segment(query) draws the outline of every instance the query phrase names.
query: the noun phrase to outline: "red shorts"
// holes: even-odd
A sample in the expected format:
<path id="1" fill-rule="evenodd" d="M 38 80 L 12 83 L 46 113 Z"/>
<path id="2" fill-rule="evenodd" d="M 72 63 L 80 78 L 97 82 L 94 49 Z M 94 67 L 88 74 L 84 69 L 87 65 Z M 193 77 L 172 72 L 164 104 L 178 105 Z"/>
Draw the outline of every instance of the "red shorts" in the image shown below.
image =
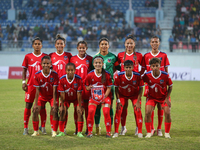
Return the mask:
<path id="1" fill-rule="evenodd" d="M 85 86 L 83 86 L 82 95 L 82 99 L 85 100 L 89 100 L 90 96 L 90 89 L 89 91 L 87 90 L 86 90 Z"/>
<path id="2" fill-rule="evenodd" d="M 109 96 L 107 97 L 102 101 L 105 101 L 100 104 L 107 104 L 111 105 L 111 98 Z M 97 101 L 96 101 L 91 98 L 90 97 L 89 103 L 92 103 L 98 105 L 101 103 Z"/>
<path id="3" fill-rule="evenodd" d="M 47 102 L 49 102 L 52 108 L 53 104 L 53 98 L 49 100 L 44 99 L 40 97 L 38 99 L 38 105 L 44 107 Z M 59 102 L 57 98 L 56 101 L 57 106 L 58 106 L 58 102 Z"/>
<path id="4" fill-rule="evenodd" d="M 125 105 L 125 104 L 128 100 L 129 98 L 131 100 L 133 105 L 135 105 L 137 101 L 138 96 L 128 97 L 126 97 L 120 96 L 120 101 L 123 106 Z M 141 99 L 140 101 L 140 106 L 141 104 Z M 116 103 L 117 105 L 117 102 Z"/>
<path id="5" fill-rule="evenodd" d="M 147 98 L 146 101 L 146 105 L 150 105 L 154 107 L 155 107 L 157 103 L 160 103 L 162 107 L 168 106 L 166 102 L 164 105 L 164 101 L 166 100 L 160 100 L 149 98 Z M 171 102 L 171 98 L 169 98 L 170 103 Z"/>
<path id="6" fill-rule="evenodd" d="M 27 86 L 27 89 L 25 93 L 25 102 L 32 103 L 33 103 L 35 98 L 36 88 L 33 86 Z"/>
<path id="7" fill-rule="evenodd" d="M 68 100 L 66 101 L 64 101 L 64 107 L 65 105 L 68 109 L 71 103 L 73 103 L 74 107 L 76 107 L 80 104 L 78 104 L 78 100 L 70 100 L 72 101 Z"/>

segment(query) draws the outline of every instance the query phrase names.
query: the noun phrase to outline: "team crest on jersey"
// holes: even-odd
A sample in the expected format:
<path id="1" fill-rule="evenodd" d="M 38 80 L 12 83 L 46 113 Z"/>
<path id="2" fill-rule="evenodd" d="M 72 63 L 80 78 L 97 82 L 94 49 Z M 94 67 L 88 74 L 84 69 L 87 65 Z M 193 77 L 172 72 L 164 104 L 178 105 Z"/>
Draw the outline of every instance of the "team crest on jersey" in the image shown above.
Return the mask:
<path id="1" fill-rule="evenodd" d="M 160 57 L 159 58 L 162 62 L 162 57 Z"/>
<path id="2" fill-rule="evenodd" d="M 160 84 L 163 84 L 164 82 L 164 80 L 160 80 Z"/>
<path id="3" fill-rule="evenodd" d="M 104 98 L 104 88 L 102 87 L 93 87 L 91 90 L 92 99 L 96 101 L 101 102 Z"/>
<path id="4" fill-rule="evenodd" d="M 54 80 L 54 78 L 50 78 L 50 82 L 53 82 Z"/>
<path id="5" fill-rule="evenodd" d="M 138 81 L 134 80 L 133 83 L 133 85 L 136 85 L 136 82 Z"/>
<path id="6" fill-rule="evenodd" d="M 108 59 L 109 64 L 111 61 L 111 59 Z"/>
<path id="7" fill-rule="evenodd" d="M 68 57 L 66 56 L 64 56 L 64 60 L 67 60 Z"/>
<path id="8" fill-rule="evenodd" d="M 86 60 L 86 64 L 89 64 L 89 60 Z"/>
<path id="9" fill-rule="evenodd" d="M 77 88 L 78 86 L 78 84 L 76 83 L 74 83 L 74 88 Z"/>

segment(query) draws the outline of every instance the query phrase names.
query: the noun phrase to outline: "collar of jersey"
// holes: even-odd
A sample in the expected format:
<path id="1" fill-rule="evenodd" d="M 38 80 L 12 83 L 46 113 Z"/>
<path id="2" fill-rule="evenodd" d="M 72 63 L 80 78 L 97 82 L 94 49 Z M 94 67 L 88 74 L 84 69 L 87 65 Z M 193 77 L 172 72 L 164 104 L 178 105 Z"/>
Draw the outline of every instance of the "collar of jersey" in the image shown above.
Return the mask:
<path id="1" fill-rule="evenodd" d="M 39 57 L 43 54 L 42 51 L 40 55 L 35 55 L 33 51 L 32 53 L 35 57 Z"/>
<path id="2" fill-rule="evenodd" d="M 95 76 L 99 77 L 98 78 L 102 76 L 102 74 L 98 76 L 96 73 L 96 70 L 94 70 Z"/>
<path id="3" fill-rule="evenodd" d="M 70 84 L 74 81 L 75 75 L 74 73 L 74 76 L 71 82 L 68 80 L 67 75 L 66 73 L 66 79 Z"/>
<path id="4" fill-rule="evenodd" d="M 152 52 L 150 52 L 152 56 L 156 57 L 160 52 L 159 50 L 158 53 L 155 55 L 154 56 Z"/>
<path id="5" fill-rule="evenodd" d="M 128 77 L 126 75 L 126 71 L 125 73 L 125 77 L 129 82 L 133 77 L 133 71 L 131 77 L 129 80 Z"/>
<path id="6" fill-rule="evenodd" d="M 126 53 L 126 55 L 130 56 L 133 55 L 133 51 L 131 54 Z"/>
<path id="7" fill-rule="evenodd" d="M 77 53 L 77 57 L 82 60 L 84 60 L 86 58 L 87 54 L 85 54 L 85 57 L 81 58 Z"/>
<path id="8" fill-rule="evenodd" d="M 59 54 L 56 52 L 57 55 L 60 56 L 64 54 L 64 50 L 63 53 Z"/>
<path id="9" fill-rule="evenodd" d="M 46 76 L 44 75 L 43 70 L 41 70 L 42 74 L 45 78 L 48 78 L 51 73 L 51 68 L 50 71 L 48 75 Z"/>
<path id="10" fill-rule="evenodd" d="M 161 75 L 161 70 L 159 76 L 158 77 L 154 77 L 153 72 L 152 70 L 151 72 L 152 76 L 154 79 L 158 79 Z"/>

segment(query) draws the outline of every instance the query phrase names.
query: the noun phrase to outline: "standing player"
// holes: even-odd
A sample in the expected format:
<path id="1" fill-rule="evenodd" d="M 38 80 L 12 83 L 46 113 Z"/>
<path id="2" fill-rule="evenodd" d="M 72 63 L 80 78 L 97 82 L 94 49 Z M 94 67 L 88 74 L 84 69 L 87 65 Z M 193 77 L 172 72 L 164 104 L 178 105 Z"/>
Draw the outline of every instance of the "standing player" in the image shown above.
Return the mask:
<path id="1" fill-rule="evenodd" d="M 133 69 L 133 62 L 130 60 L 126 60 L 124 63 L 124 69 L 125 71 L 118 73 L 118 74 L 115 78 L 115 84 L 116 97 L 117 101 L 116 106 L 115 121 L 115 132 L 113 136 L 113 138 L 119 137 L 118 136 L 118 130 L 121 118 L 121 115 L 124 104 L 130 99 L 131 100 L 133 105 L 134 111 L 136 113 L 136 117 L 138 128 L 138 137 L 141 138 L 143 137 L 142 130 L 142 124 L 143 122 L 141 110 L 141 98 L 143 90 L 144 83 L 143 82 L 141 79 L 140 74 L 132 71 Z M 138 109 L 138 110 L 135 109 L 139 108 Z"/>
<path id="2" fill-rule="evenodd" d="M 48 56 L 44 56 L 42 59 L 42 67 L 43 69 L 35 74 L 35 81 L 34 85 L 36 88 L 35 103 L 33 109 L 33 114 L 32 118 L 34 133 L 33 132 L 32 136 L 37 136 L 39 135 L 38 128 L 39 130 L 38 124 L 39 126 L 39 121 L 38 114 L 40 111 L 42 109 L 40 108 L 45 106 L 46 102 L 49 102 L 51 106 L 51 111 L 55 113 L 53 113 L 53 118 L 54 120 L 58 120 L 58 115 L 57 111 L 58 107 L 58 100 L 56 95 L 57 93 L 57 88 L 59 80 L 58 74 L 54 71 L 51 71 L 50 66 L 51 68 L 51 58 Z M 53 124 L 54 127 L 58 126 L 58 124 Z M 55 123 L 57 123 L 56 121 Z M 53 138 L 53 135 L 52 136 Z"/>
<path id="3" fill-rule="evenodd" d="M 134 39 L 133 35 L 128 35 L 125 40 L 125 51 L 118 54 L 118 63 L 121 64 L 121 71 L 124 71 L 124 63 L 126 60 L 130 60 L 133 61 L 134 66 L 133 67 L 133 71 L 136 72 L 140 72 L 138 73 L 143 72 L 145 71 L 139 71 L 139 65 L 143 64 L 142 63 L 142 54 L 138 52 L 135 51 L 135 37 Z M 121 123 L 122 127 L 121 132 L 120 134 L 124 136 L 127 131 L 126 126 L 125 127 L 127 114 L 128 100 L 124 105 L 121 117 Z M 138 128 L 136 127 L 135 134 L 136 136 L 138 132 Z M 136 116 L 136 112 L 134 111 L 135 116 Z M 137 126 L 137 119 L 136 121 L 136 126 Z"/>
<path id="4" fill-rule="evenodd" d="M 107 133 L 106 136 L 110 138 L 111 136 L 110 131 L 111 133 L 111 121 L 110 114 L 111 96 L 111 92 L 110 94 L 112 83 L 111 76 L 108 72 L 103 69 L 103 63 L 104 61 L 102 57 L 100 56 L 95 56 L 93 60 L 93 65 L 95 69 L 89 73 L 87 77 L 86 76 L 85 85 L 87 90 L 90 91 L 91 91 L 91 97 L 89 101 L 88 112 L 87 124 L 88 128 L 88 133 L 87 137 L 92 137 L 92 133 L 94 121 L 94 118 L 97 105 L 102 104 L 103 107 L 104 119 L 105 124 Z"/>
<path id="5" fill-rule="evenodd" d="M 117 60 L 117 57 L 112 53 L 108 51 L 109 47 L 109 40 L 106 38 L 101 38 L 99 42 L 99 49 L 100 47 L 99 53 L 94 56 L 94 57 L 96 56 L 100 56 L 102 57 L 104 61 L 103 64 L 104 62 L 103 69 L 104 69 L 110 73 L 111 75 L 112 81 L 114 84 L 113 75 L 114 73 Z M 101 113 L 101 105 L 99 105 L 96 110 L 95 117 L 96 130 L 96 134 L 99 135 L 100 133 L 100 126 L 99 128 Z M 112 87 L 111 92 L 112 94 L 111 101 L 112 99 L 111 104 L 110 114 L 111 120 L 111 124 L 113 124 L 113 111 L 112 104 L 114 97 L 114 87 Z"/>
<path id="6" fill-rule="evenodd" d="M 61 98 L 61 103 L 59 111 L 60 115 L 59 124 L 60 133 L 56 136 L 65 136 L 64 130 L 65 122 L 67 123 L 66 116 L 68 116 L 68 109 L 71 103 L 73 103 L 75 112 L 76 111 L 78 111 L 78 119 L 76 119 L 80 122 L 83 122 L 83 113 L 84 111 L 82 107 L 81 100 L 82 87 L 83 85 L 81 77 L 75 74 L 76 68 L 74 64 L 72 63 L 68 63 L 66 66 L 66 74 L 60 78 L 59 88 L 58 91 L 60 92 Z M 81 132 L 80 133 L 79 137 L 84 137 Z M 81 125 L 80 129 L 82 132 L 83 125 L 82 123 L 82 127 Z"/>
<path id="7" fill-rule="evenodd" d="M 26 104 L 24 112 L 24 131 L 23 135 L 27 135 L 28 133 L 28 125 L 29 119 L 31 115 L 31 108 L 33 104 L 35 98 L 35 94 L 36 90 L 34 86 L 33 87 L 34 81 L 34 74 L 42 69 L 41 64 L 41 58 L 46 55 L 47 54 L 45 54 L 41 52 L 42 46 L 42 40 L 38 37 L 36 37 L 32 42 L 32 46 L 34 50 L 34 52 L 27 54 L 24 59 L 22 65 L 23 69 L 22 78 L 22 88 L 25 92 L 25 100 Z M 46 113 L 45 109 L 41 109 L 40 116 L 41 114 L 41 120 L 43 119 Z M 26 83 L 26 75 L 28 69 L 29 75 L 29 76 L 27 84 Z M 42 132 L 45 134 L 46 132 L 44 128 L 43 128 Z M 45 122 L 41 121 L 42 125 L 44 123 L 45 125 Z"/>
<path id="8" fill-rule="evenodd" d="M 160 103 L 163 109 L 164 109 L 165 117 L 165 138 L 170 138 L 170 136 L 169 132 L 171 127 L 171 116 L 170 112 L 171 108 L 171 104 L 170 95 L 172 90 L 172 86 L 173 84 L 170 77 L 168 73 L 163 71 L 160 71 L 161 62 L 159 58 L 152 58 L 149 63 L 152 71 L 150 71 L 144 74 L 143 78 L 142 76 L 143 81 L 147 83 L 149 90 L 147 99 L 145 107 L 145 122 L 147 133 L 146 138 L 150 138 L 152 136 L 151 131 L 151 114 L 155 107 L 157 103 Z M 168 86 L 168 90 L 167 88 Z"/>
<path id="9" fill-rule="evenodd" d="M 86 54 L 87 46 L 87 42 L 85 41 L 79 41 L 77 44 L 77 46 L 78 54 L 74 56 L 70 59 L 70 62 L 75 64 L 76 68 L 76 70 L 75 74 L 79 75 L 82 79 L 84 84 L 85 82 L 85 80 L 88 73 L 90 72 L 92 63 L 92 58 L 91 56 Z M 86 90 L 85 86 L 83 86 L 82 96 L 83 104 L 85 112 L 85 119 L 87 122 L 88 110 L 88 104 L 89 100 L 90 92 Z M 79 127 L 83 126 L 83 122 L 77 122 L 78 126 Z M 81 133 L 83 131 L 79 129 L 78 129 Z M 82 134 L 78 133 L 77 136 L 81 135 Z M 86 130 L 86 135 L 87 133 L 87 128 Z"/>
<path id="10" fill-rule="evenodd" d="M 166 53 L 162 52 L 158 50 L 160 43 L 160 41 L 158 37 L 157 36 L 153 36 L 151 39 L 150 44 L 152 48 L 152 51 L 147 53 L 143 56 L 143 60 L 142 64 L 143 72 L 145 69 L 148 73 L 151 69 L 149 63 L 150 60 L 155 57 L 160 59 L 161 61 L 160 71 L 164 71 L 168 73 L 168 67 L 170 64 Z M 157 134 L 158 136 L 162 136 L 161 126 L 162 124 L 164 111 L 161 106 L 160 103 L 157 103 L 158 113 L 158 121 Z M 151 131 L 152 135 L 153 135 L 155 131 L 153 122 L 154 118 L 154 111 L 152 111 L 152 115 L 151 117 L 152 123 L 151 127 L 152 127 Z M 145 96 L 147 97 L 148 93 L 148 86 L 145 86 L 145 90 L 144 95 Z"/>
<path id="11" fill-rule="evenodd" d="M 64 47 L 66 46 L 66 42 L 65 38 L 63 38 L 59 33 L 56 37 L 55 42 L 55 46 L 57 51 L 49 54 L 49 55 L 51 58 L 53 69 L 54 70 L 58 73 L 59 77 L 59 78 L 66 74 L 65 69 L 66 64 L 69 62 L 70 62 L 70 58 L 72 57 L 71 53 L 67 52 L 64 52 Z M 52 120 L 53 116 L 51 112 L 50 116 L 51 126 L 53 130 L 53 122 Z M 58 98 L 59 96 L 59 91 L 57 94 Z"/>

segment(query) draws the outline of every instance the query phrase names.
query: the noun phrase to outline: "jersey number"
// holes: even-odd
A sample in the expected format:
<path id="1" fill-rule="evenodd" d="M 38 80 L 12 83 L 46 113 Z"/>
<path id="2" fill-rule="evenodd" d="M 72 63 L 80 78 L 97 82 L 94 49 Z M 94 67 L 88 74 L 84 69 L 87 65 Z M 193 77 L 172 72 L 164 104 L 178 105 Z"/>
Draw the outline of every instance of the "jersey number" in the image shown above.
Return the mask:
<path id="1" fill-rule="evenodd" d="M 73 92 L 68 92 L 68 96 L 73 96 Z"/>
<path id="2" fill-rule="evenodd" d="M 81 73 L 85 72 L 84 71 L 82 67 L 81 69 Z"/>
<path id="3" fill-rule="evenodd" d="M 61 65 L 58 65 L 58 70 L 62 70 L 63 68 L 63 64 L 59 64 Z"/>
<path id="4" fill-rule="evenodd" d="M 46 90 L 48 93 L 48 86 L 46 86 Z"/>
<path id="5" fill-rule="evenodd" d="M 40 71 L 40 65 L 36 65 L 35 68 L 36 71 Z"/>
<path id="6" fill-rule="evenodd" d="M 155 92 L 158 92 L 158 90 L 156 86 L 155 88 Z"/>

